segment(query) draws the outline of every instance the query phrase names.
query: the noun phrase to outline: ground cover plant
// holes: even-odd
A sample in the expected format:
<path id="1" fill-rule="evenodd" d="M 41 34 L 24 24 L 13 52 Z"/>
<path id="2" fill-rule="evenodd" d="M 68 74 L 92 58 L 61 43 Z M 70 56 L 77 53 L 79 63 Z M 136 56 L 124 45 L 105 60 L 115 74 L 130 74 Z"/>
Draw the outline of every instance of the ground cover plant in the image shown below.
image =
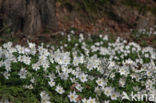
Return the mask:
<path id="1" fill-rule="evenodd" d="M 76 35 L 72 30 L 68 35 L 64 35 L 64 33 L 62 33 L 63 40 L 60 41 L 60 45 L 44 45 L 46 44 L 37 45 L 34 43 L 28 41 L 28 46 L 24 46 L 18 45 L 13 46 L 11 42 L 3 44 L 0 48 L 0 103 L 56 103 L 136 103 L 143 103 L 156 102 L 156 98 L 152 98 L 149 96 L 152 94 L 156 94 L 156 54 L 155 49 L 151 47 L 142 47 L 136 43 L 132 42 L 128 42 L 119 37 L 115 40 L 113 40 L 106 35 L 100 35 L 97 37 L 93 37 L 89 35 L 85 38 L 83 34 Z M 131 97 L 129 100 L 123 97 L 125 93 L 130 96 L 132 92 L 135 94 L 147 94 L 150 98 L 146 99 L 146 97 L 140 98 L 135 98 L 132 102 Z"/>

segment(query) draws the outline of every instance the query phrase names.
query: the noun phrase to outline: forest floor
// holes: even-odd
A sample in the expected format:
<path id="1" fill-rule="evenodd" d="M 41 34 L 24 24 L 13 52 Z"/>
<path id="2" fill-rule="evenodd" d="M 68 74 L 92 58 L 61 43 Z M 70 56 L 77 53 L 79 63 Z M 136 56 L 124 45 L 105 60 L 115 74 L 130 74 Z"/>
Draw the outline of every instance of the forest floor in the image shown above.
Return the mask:
<path id="1" fill-rule="evenodd" d="M 2 47 L 1 53 L 4 58 L 0 59 L 0 73 L 5 76 L 0 75 L 0 103 L 1 103 L 1 99 L 6 98 L 10 99 L 9 101 L 15 101 L 19 103 L 39 103 L 45 100 L 44 98 L 48 98 L 47 101 L 51 101 L 51 103 L 69 103 L 71 93 L 76 94 L 73 91 L 79 92 L 78 97 L 74 99 L 78 101 L 86 99 L 88 101 L 97 95 L 97 91 L 91 92 L 99 86 L 98 81 L 102 78 L 101 80 L 106 80 L 107 86 L 115 88 L 111 94 L 116 93 L 121 97 L 118 92 L 131 91 L 136 87 L 140 87 L 137 92 L 142 94 L 139 90 L 145 90 L 145 87 L 151 86 L 150 90 L 151 92 L 156 91 L 155 85 L 156 81 L 155 79 L 156 75 L 155 73 L 156 69 L 155 67 L 156 63 L 156 54 L 155 50 L 156 46 L 156 2 L 153 0 L 133 0 L 136 1 L 129 4 L 124 2 L 122 5 L 118 2 L 110 6 L 109 2 L 102 12 L 100 7 L 96 6 L 94 9 L 98 11 L 93 12 L 92 6 L 90 1 L 98 1 L 96 0 L 71 0 L 58 0 L 56 7 L 56 14 L 58 22 L 58 30 L 55 32 L 45 31 L 35 35 L 29 35 L 19 32 L 15 34 L 11 33 L 9 28 L 6 29 L 4 33 L 0 35 L 0 45 L 4 44 Z M 106 95 L 98 96 L 100 103 L 107 98 L 112 103 L 126 103 L 126 101 L 119 100 L 115 101 L 112 98 L 113 96 L 106 98 Z M 63 67 L 67 64 L 71 69 L 77 71 L 69 75 L 70 81 L 68 78 L 66 81 L 62 75 L 66 75 L 68 68 L 60 69 L 57 67 Z M 86 74 L 97 79 L 96 81 L 90 79 L 86 84 L 79 79 L 82 74 Z M 104 76 L 102 71 L 98 71 L 95 68 L 98 65 L 100 67 L 105 65 L 109 67 Z M 49 77 L 53 78 L 53 74 L 50 75 L 45 78 L 46 75 L 52 72 L 55 73 L 56 81 L 54 80 L 57 85 L 53 88 L 52 83 L 54 82 Z M 65 90 L 63 95 L 58 94 L 57 88 L 60 88 L 60 84 Z M 9 63 L 12 63 L 12 72 L 7 71 Z M 70 82 L 74 80 L 74 75 L 78 80 L 78 84 Z M 77 90 L 78 85 L 84 89 L 82 93 Z M 41 43 L 48 44 L 45 47 L 39 46 Z M 120 83 L 121 80 L 126 81 L 122 88 L 122 82 Z M 8 46 L 12 44 L 9 41 L 13 42 L 13 48 Z M 34 90 L 26 90 L 26 88 L 31 89 L 33 85 Z M 81 9 L 75 4 L 80 4 L 82 9 Z M 154 48 L 145 48 L 146 46 L 150 46 Z M 132 1 L 130 0 L 117 0 L 120 1 Z M 131 66 L 135 70 L 131 72 Z M 96 70 L 90 71 L 89 69 L 93 68 Z M 31 74 L 26 78 L 27 73 Z M 22 48 L 15 44 L 20 44 Z M 37 50 L 34 55 L 33 50 Z M 46 70 L 46 66 L 51 66 Z M 105 78 L 110 73 L 113 74 Z M 23 54 L 20 51 L 25 50 Z M 91 37 L 87 35 L 91 33 Z M 75 66 L 77 62 L 79 66 Z M 35 65 L 39 66 L 39 70 Z M 8 75 L 10 79 L 6 79 Z M 145 76 L 147 78 L 140 79 Z M 107 1 L 105 0 L 97 0 L 100 1 Z M 118 38 L 117 37 L 123 38 L 123 40 Z M 32 85 L 27 85 L 31 82 Z M 11 57 L 16 57 L 13 59 L 9 57 Z M 78 77 L 74 74 L 80 75 Z M 50 79 L 51 83 L 47 80 Z M 78 1 L 84 1 L 83 3 Z M 108 37 L 102 35 L 108 35 Z M 13 51 L 17 49 L 17 52 Z M 75 56 L 78 59 L 74 59 Z M 135 4 L 140 4 L 139 6 Z M 11 51 L 7 53 L 6 51 Z M 128 43 L 133 42 L 135 43 Z M 16 102 L 9 102 L 14 103 Z"/>

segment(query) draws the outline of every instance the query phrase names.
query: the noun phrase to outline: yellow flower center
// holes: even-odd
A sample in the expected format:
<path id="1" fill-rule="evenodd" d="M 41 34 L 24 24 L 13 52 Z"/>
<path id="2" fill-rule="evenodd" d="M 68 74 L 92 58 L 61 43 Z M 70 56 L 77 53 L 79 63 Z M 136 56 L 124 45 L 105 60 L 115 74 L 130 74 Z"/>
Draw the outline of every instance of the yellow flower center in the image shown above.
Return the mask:
<path id="1" fill-rule="evenodd" d="M 74 99 L 74 96 L 72 94 L 71 99 Z"/>

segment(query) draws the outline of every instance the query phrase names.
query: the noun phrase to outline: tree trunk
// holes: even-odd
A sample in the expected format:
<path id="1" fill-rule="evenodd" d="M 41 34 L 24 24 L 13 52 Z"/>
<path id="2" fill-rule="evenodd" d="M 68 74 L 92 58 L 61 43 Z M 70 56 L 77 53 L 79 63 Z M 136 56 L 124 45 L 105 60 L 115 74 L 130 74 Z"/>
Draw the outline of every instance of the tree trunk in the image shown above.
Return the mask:
<path id="1" fill-rule="evenodd" d="M 0 0 L 0 14 L 1 16 L 0 21 L 1 21 L 0 25 L 4 24 L 8 26 L 11 30 L 11 31 L 16 32 L 20 30 L 21 31 L 27 34 L 33 34 L 41 32 L 48 29 L 49 30 L 54 31 L 57 29 L 56 12 L 55 14 L 56 9 L 56 5 L 55 0 Z"/>

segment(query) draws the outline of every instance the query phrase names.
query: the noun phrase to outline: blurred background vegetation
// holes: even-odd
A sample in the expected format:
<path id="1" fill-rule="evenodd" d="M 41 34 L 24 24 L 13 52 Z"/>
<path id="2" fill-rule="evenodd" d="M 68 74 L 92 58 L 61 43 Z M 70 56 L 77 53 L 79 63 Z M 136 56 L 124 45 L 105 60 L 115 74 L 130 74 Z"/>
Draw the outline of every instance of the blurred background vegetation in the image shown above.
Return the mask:
<path id="1" fill-rule="evenodd" d="M 58 25 L 58 30 L 55 32 L 61 32 L 59 31 L 67 32 L 74 29 L 76 32 L 81 33 L 79 32 L 86 33 L 90 33 L 94 35 L 101 34 L 112 34 L 115 36 L 120 36 L 130 41 L 135 41 L 140 43 L 141 44 L 146 45 L 150 44 L 151 45 L 155 45 L 156 43 L 156 36 L 155 38 L 156 32 L 156 0 L 56 0 L 56 14 Z M 48 30 L 44 30 L 42 33 L 34 35 L 27 35 L 22 33 L 18 33 L 14 35 L 12 35 L 10 28 L 5 25 L 5 27 L 3 31 L 4 35 L 1 36 L 0 41 L 1 42 L 5 42 L 8 40 L 23 42 L 29 39 L 36 42 L 45 42 L 50 41 L 54 38 L 54 34 L 58 34 L 57 33 L 51 34 Z"/>
<path id="2" fill-rule="evenodd" d="M 112 7 L 116 5 L 118 5 L 118 10 L 121 6 L 121 5 L 129 7 L 129 8 L 137 10 L 140 14 L 141 13 L 145 14 L 146 12 L 150 12 L 155 15 L 156 15 L 156 7 L 155 5 L 156 1 L 154 0 L 56 0 L 61 3 L 61 6 L 67 8 L 70 12 L 74 10 L 81 11 L 82 11 L 88 14 L 88 17 L 92 19 L 97 19 L 99 16 L 99 18 L 105 15 L 108 15 L 113 17 L 114 18 L 115 18 L 113 14 Z"/>

